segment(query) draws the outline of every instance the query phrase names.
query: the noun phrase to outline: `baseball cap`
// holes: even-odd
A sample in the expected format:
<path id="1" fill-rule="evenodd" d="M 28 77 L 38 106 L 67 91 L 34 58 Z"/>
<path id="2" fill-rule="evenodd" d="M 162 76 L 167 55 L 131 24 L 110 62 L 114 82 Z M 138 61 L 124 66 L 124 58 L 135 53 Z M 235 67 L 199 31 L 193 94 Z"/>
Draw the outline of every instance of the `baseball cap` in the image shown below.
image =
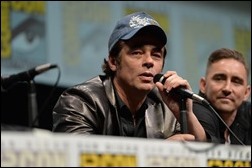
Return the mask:
<path id="1" fill-rule="evenodd" d="M 141 30 L 148 31 L 155 34 L 160 38 L 160 42 L 162 42 L 164 46 L 167 42 L 167 38 L 165 33 L 158 23 L 153 17 L 148 14 L 144 12 L 138 12 L 130 14 L 124 17 L 120 20 L 117 23 L 109 39 L 108 47 L 109 51 L 110 51 L 119 40 L 128 40 L 132 38 L 135 34 Z"/>

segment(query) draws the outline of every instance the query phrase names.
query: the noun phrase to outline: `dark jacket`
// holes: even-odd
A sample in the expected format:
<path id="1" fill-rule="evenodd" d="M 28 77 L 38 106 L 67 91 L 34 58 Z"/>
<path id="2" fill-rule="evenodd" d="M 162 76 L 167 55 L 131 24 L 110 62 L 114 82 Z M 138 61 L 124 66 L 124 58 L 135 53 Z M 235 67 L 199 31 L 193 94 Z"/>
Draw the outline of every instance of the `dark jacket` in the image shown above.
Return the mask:
<path id="1" fill-rule="evenodd" d="M 57 132 L 69 132 L 81 134 L 113 135 L 118 136 L 122 136 L 122 129 L 120 125 L 118 112 L 116 106 L 116 102 L 113 85 L 111 79 L 100 75 L 84 83 L 75 86 L 64 91 L 57 102 L 53 110 L 53 127 L 52 131 Z M 148 107 L 145 112 L 145 121 L 147 138 L 166 138 L 174 134 L 179 131 L 179 124 L 174 116 L 164 103 L 161 101 L 162 100 L 155 87 L 147 96 L 147 103 Z"/>
<path id="2" fill-rule="evenodd" d="M 226 127 L 221 119 L 217 116 L 219 114 L 218 113 L 215 109 L 215 113 L 210 107 L 207 107 L 198 102 L 194 101 L 193 106 L 193 110 L 196 116 L 203 127 L 208 137 L 208 141 L 210 142 L 221 143 L 225 143 L 224 134 L 225 129 L 226 131 Z M 234 136 L 231 132 L 230 134 L 230 138 L 231 144 L 242 144 L 238 141 L 240 140 L 243 144 L 247 145 L 251 145 L 251 102 L 247 101 L 244 101 L 238 109 L 235 119 L 231 125 L 230 128 L 235 135 Z M 199 95 L 205 98 L 207 98 L 203 95 L 205 94 L 199 93 Z M 235 136 L 239 138 L 239 140 L 236 139 Z"/>

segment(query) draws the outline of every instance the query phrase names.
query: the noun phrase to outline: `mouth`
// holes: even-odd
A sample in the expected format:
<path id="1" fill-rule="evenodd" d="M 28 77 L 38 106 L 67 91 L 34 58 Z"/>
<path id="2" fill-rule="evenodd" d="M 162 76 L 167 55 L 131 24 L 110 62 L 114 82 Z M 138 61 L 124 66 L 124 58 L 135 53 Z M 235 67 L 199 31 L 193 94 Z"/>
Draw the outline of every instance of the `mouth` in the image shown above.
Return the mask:
<path id="1" fill-rule="evenodd" d="M 152 73 L 146 72 L 141 74 L 140 75 L 141 80 L 142 80 L 146 82 L 150 82 L 151 81 L 152 83 L 154 75 Z"/>
<path id="2" fill-rule="evenodd" d="M 151 77 L 155 77 L 154 76 L 153 74 L 149 72 L 144 72 L 146 73 L 142 73 L 141 76 Z"/>
<path id="3" fill-rule="evenodd" d="M 232 103 L 233 99 L 232 98 L 226 97 L 219 97 L 218 99 L 222 101 L 228 102 L 226 101 L 230 102 L 231 101 Z"/>

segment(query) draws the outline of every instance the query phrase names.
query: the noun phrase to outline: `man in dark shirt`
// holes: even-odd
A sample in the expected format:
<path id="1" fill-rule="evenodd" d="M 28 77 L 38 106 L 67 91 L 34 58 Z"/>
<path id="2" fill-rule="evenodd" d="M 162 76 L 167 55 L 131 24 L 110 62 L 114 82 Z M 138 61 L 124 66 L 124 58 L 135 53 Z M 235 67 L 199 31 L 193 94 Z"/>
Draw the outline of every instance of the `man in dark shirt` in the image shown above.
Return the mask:
<path id="1" fill-rule="evenodd" d="M 170 89 L 182 86 L 187 89 L 191 90 L 189 83 L 178 75 L 175 71 L 166 71 L 163 76 L 167 79 L 164 83 L 153 81 L 155 75 L 161 73 L 163 69 L 165 60 L 167 38 L 165 33 L 156 20 L 151 16 L 144 12 L 137 12 L 126 16 L 118 21 L 110 37 L 108 47 L 109 53 L 102 66 L 105 75 L 99 75 L 89 80 L 70 88 L 63 92 L 53 110 L 53 132 L 68 132 L 88 135 L 92 134 L 101 135 L 107 135 L 166 139 L 171 140 L 206 141 L 206 136 L 203 128 L 194 114 L 192 108 L 193 104 L 191 99 L 186 100 L 187 106 L 186 105 L 188 132 L 180 132 L 180 122 L 179 112 L 180 100 L 175 96 L 167 93 Z"/>
<path id="2" fill-rule="evenodd" d="M 251 102 L 246 100 L 250 97 L 251 88 L 248 83 L 249 71 L 243 56 L 240 52 L 226 48 L 221 48 L 211 53 L 210 57 L 208 59 L 207 67 L 205 77 L 200 78 L 200 96 L 204 97 L 210 103 L 210 107 L 199 103 L 200 102 L 194 102 L 193 108 L 196 116 L 204 128 L 209 141 L 217 143 L 239 144 L 246 145 L 251 145 Z"/>

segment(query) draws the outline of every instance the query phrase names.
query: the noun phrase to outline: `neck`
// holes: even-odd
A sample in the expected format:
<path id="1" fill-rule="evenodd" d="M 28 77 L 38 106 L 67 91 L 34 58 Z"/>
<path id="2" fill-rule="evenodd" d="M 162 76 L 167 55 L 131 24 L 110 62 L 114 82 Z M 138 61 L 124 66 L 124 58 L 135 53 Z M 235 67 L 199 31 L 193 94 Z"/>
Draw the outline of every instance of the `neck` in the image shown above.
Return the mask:
<path id="1" fill-rule="evenodd" d="M 220 115 L 227 125 L 230 127 L 235 119 L 237 112 L 237 110 L 231 113 L 229 112 L 230 113 L 225 112 L 221 112 Z"/>
<path id="2" fill-rule="evenodd" d="M 118 94 L 118 95 L 124 103 L 130 110 L 133 115 L 134 115 L 137 110 L 141 107 L 145 100 L 147 95 L 144 91 L 144 93 L 135 89 L 129 89 L 123 88 L 115 82 L 114 81 L 114 85 L 116 90 Z"/>

